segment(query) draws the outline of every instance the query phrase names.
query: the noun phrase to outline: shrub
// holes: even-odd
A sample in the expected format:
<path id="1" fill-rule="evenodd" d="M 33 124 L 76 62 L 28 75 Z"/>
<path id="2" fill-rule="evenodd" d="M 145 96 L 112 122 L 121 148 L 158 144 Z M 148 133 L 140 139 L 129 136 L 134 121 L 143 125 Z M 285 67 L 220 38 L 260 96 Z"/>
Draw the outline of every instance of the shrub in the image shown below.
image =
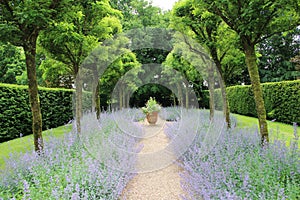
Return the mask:
<path id="1" fill-rule="evenodd" d="M 262 84 L 263 95 L 267 114 L 267 118 L 273 120 L 290 124 L 294 122 L 300 125 L 300 80 L 295 81 L 286 81 L 270 83 L 266 83 Z M 251 86 L 234 86 L 226 88 L 228 100 L 230 108 L 230 112 L 239 114 L 249 116 L 257 117 L 255 103 Z M 215 92 L 215 104 L 217 110 L 222 110 L 222 105 L 221 94 L 219 88 Z M 209 107 L 209 95 L 208 91 L 204 91 L 204 95 L 205 97 L 200 104 L 207 108 Z"/>
<path id="2" fill-rule="evenodd" d="M 4 84 L 0 84 L 0 120 L 1 124 L 0 129 L 0 142 L 2 142 L 19 137 L 23 135 L 31 134 L 32 118 L 31 111 L 29 103 L 28 90 L 28 86 L 23 86 Z M 60 126 L 69 122 L 73 118 L 72 107 L 72 102 L 73 90 L 59 89 L 39 88 L 39 92 L 42 116 L 43 124 L 43 130 Z"/>
<path id="3" fill-rule="evenodd" d="M 263 89 L 265 98 L 265 102 L 267 111 L 267 117 L 270 119 L 275 119 L 278 121 L 288 123 L 297 122 L 295 123 L 300 124 L 300 80 L 296 81 L 286 81 L 275 83 L 268 83 L 263 85 Z"/>

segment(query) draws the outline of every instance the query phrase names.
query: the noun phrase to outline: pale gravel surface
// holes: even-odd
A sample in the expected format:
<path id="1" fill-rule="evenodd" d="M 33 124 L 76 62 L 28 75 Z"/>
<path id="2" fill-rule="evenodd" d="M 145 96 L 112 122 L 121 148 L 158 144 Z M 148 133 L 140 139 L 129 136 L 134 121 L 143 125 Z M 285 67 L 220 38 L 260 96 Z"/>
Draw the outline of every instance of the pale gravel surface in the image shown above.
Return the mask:
<path id="1" fill-rule="evenodd" d="M 174 163 L 160 169 L 145 173 L 138 173 L 129 183 L 123 192 L 121 199 L 134 200 L 177 200 L 181 199 L 180 196 L 184 193 L 180 185 L 180 178 L 179 174 L 182 169 L 178 165 Z M 144 139 L 140 142 L 145 146 L 142 150 L 139 155 L 152 153 L 155 154 L 155 152 L 162 150 L 168 145 L 169 141 L 167 137 L 164 133 L 165 121 L 159 119 L 156 125 L 149 125 L 147 122 L 143 122 L 142 126 L 143 125 L 145 132 L 147 138 Z M 140 157 L 137 165 L 143 165 L 147 165 L 147 162 L 143 161 L 142 162 Z M 143 169 L 142 166 L 137 167 Z"/>

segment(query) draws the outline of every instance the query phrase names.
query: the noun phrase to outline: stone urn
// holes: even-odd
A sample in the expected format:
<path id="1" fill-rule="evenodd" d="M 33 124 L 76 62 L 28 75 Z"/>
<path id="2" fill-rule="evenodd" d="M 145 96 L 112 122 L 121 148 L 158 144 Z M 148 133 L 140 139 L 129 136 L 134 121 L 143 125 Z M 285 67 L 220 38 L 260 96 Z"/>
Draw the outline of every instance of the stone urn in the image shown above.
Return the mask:
<path id="1" fill-rule="evenodd" d="M 158 112 L 150 112 L 152 113 L 147 113 L 146 117 L 149 124 L 153 125 L 156 124 L 156 123 L 158 119 Z"/>

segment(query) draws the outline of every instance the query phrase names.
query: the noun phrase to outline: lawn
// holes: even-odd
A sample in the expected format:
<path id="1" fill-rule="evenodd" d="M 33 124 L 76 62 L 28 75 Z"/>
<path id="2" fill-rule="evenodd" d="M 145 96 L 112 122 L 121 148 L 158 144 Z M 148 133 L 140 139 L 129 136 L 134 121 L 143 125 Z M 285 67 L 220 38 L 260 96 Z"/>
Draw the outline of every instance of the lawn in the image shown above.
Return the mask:
<path id="1" fill-rule="evenodd" d="M 28 135 L 21 138 L 19 138 L 12 140 L 6 142 L 0 143 L 0 153 L 1 151 L 0 160 L 0 168 L 1 170 L 4 166 L 5 158 L 10 157 L 8 156 L 12 153 L 21 152 L 32 151 L 34 147 L 33 144 L 33 137 L 32 135 Z M 70 125 L 66 125 L 44 131 L 43 132 L 44 139 L 47 141 L 50 137 L 61 137 L 66 133 L 70 132 L 72 128 L 73 127 L 69 124 Z"/>
<path id="2" fill-rule="evenodd" d="M 291 125 L 285 124 L 284 123 L 268 121 L 268 126 L 270 133 L 270 140 L 273 141 L 276 139 L 287 142 L 287 145 L 289 145 L 289 143 L 294 137 L 294 132 L 295 128 Z M 257 118 L 245 116 L 237 114 L 233 114 L 234 118 L 235 116 L 237 120 L 237 127 L 240 128 L 244 128 L 257 126 L 258 129 L 258 120 Z M 300 127 L 297 127 L 297 132 L 299 136 L 300 133 Z"/>

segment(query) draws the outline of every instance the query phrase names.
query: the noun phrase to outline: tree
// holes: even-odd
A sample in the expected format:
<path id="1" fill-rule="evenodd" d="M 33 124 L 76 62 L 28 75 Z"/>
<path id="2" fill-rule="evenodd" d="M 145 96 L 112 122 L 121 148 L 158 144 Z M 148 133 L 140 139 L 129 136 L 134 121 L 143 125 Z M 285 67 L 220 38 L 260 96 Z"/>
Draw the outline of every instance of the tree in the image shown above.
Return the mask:
<path id="1" fill-rule="evenodd" d="M 5 83 L 15 84 L 17 83 L 17 79 L 16 77 L 21 75 L 25 69 L 26 68 L 25 63 L 25 59 L 20 48 L 18 48 L 8 43 L 9 44 L 0 44 L 0 82 Z"/>
<path id="2" fill-rule="evenodd" d="M 150 5 L 152 4 L 145 0 L 110 0 L 110 3 L 113 8 L 118 10 L 122 12 L 123 17 L 121 21 L 122 25 L 122 28 L 130 38 L 137 38 L 137 35 L 144 35 L 146 31 L 146 27 L 156 27 L 161 25 L 163 20 L 163 16 L 160 8 Z M 148 49 L 137 49 L 133 51 L 134 52 L 139 63 L 150 63 L 160 61 L 160 63 L 163 62 L 168 52 L 164 52 L 158 49 Z M 101 90 L 103 101 L 108 101 L 108 91 L 112 90 L 112 85 L 105 85 L 101 82 Z M 151 42 L 151 37 L 146 37 L 148 38 L 141 37 L 140 43 L 146 44 Z M 118 72 L 109 78 L 119 78 L 122 76 L 117 76 Z M 145 73 L 151 72 L 151 68 L 147 68 Z M 136 93 L 132 94 L 136 96 Z"/>
<path id="3" fill-rule="evenodd" d="M 175 104 L 174 103 L 174 96 L 172 96 L 172 92 L 169 88 L 165 87 L 162 85 L 160 84 L 150 83 L 142 86 L 137 89 L 130 100 L 130 105 L 134 107 L 141 107 L 145 106 L 146 103 L 149 98 L 151 97 L 155 98 L 160 105 L 164 107 L 167 107 L 173 105 L 177 105 Z"/>
<path id="4" fill-rule="evenodd" d="M 100 90 L 102 95 L 107 99 L 118 101 L 119 105 L 115 105 L 120 109 L 124 108 L 129 106 L 129 100 L 128 91 L 136 89 L 136 84 L 139 80 L 137 74 L 142 72 L 140 63 L 138 62 L 134 53 L 129 52 L 116 59 L 113 63 L 110 64 L 103 74 L 100 80 Z M 119 95 L 111 96 L 112 92 L 117 92 Z M 117 96 L 119 99 L 111 99 Z M 116 89 L 119 91 L 112 91 Z"/>
<path id="5" fill-rule="evenodd" d="M 300 40 L 299 36 L 300 32 L 300 27 L 286 33 L 280 33 L 276 34 L 260 43 L 257 48 L 260 55 L 258 64 L 259 68 L 260 78 L 261 76 L 261 82 L 272 82 L 288 80 L 295 80 L 300 74 L 296 69 L 294 63 L 290 62 L 291 59 L 300 53 Z"/>
<path id="6" fill-rule="evenodd" d="M 155 37 L 157 35 L 149 35 L 150 32 L 145 30 L 148 27 L 159 27 L 159 28 L 163 27 L 167 28 L 169 24 L 167 18 L 162 13 L 161 8 L 153 6 L 148 1 L 144 0 L 111 0 L 112 7 L 121 11 L 122 11 L 124 17 L 122 21 L 123 30 L 129 32 L 127 33 L 136 34 L 132 38 L 138 39 L 137 35 L 141 35 L 141 43 L 148 44 L 146 43 L 151 43 L 155 40 L 151 37 Z M 169 52 L 165 52 L 159 49 L 149 49 L 138 49 L 134 51 L 140 63 L 162 63 L 165 59 Z M 143 37 L 146 31 L 149 34 L 145 37 Z M 134 31 L 127 31 L 129 30 L 136 30 Z M 162 37 L 162 41 L 164 40 Z M 162 36 L 163 34 L 159 35 Z"/>
<path id="7" fill-rule="evenodd" d="M 300 54 L 298 55 L 297 55 L 290 60 L 290 61 L 296 65 L 295 68 L 298 72 L 299 74 L 300 72 Z M 300 79 L 300 75 L 296 78 L 299 79 Z"/>
<path id="8" fill-rule="evenodd" d="M 8 41 L 14 45 L 23 47 L 25 55 L 29 92 L 29 97 L 33 120 L 32 128 L 34 139 L 34 144 L 36 152 L 41 152 L 43 149 L 42 126 L 42 119 L 40 106 L 38 92 L 38 86 L 36 76 L 36 63 L 35 59 L 36 55 L 36 47 L 37 39 L 41 31 L 45 30 L 53 21 L 56 18 L 67 8 L 67 1 L 61 0 L 39 0 L 35 1 L 27 0 L 20 1 L 6 0 L 0 0 L 0 37 L 1 41 Z"/>
<path id="9" fill-rule="evenodd" d="M 163 27 L 167 28 L 169 24 L 168 19 L 164 13 L 163 15 L 161 9 L 152 5 L 149 1 L 143 0 L 111 0 L 112 7 L 121 11 L 122 11 L 124 17 L 122 21 L 123 29 L 129 33 L 133 35 L 129 38 L 140 39 L 140 44 L 154 44 L 153 46 L 160 46 L 155 44 L 155 41 L 165 41 L 165 39 L 158 40 L 157 38 L 153 39 L 153 37 L 157 37 L 155 30 L 152 36 L 149 30 L 145 30 L 149 27 L 157 27 L 161 28 Z M 138 62 L 143 64 L 150 63 L 156 63 L 161 64 L 166 58 L 169 52 L 158 48 L 138 48 L 133 51 L 136 55 Z M 145 74 L 149 74 L 149 78 L 153 71 L 149 64 L 149 66 L 143 70 L 145 70 Z M 148 84 L 145 88 L 153 87 L 153 90 L 157 89 L 157 85 L 153 84 Z M 138 92 L 145 91 L 147 90 L 141 90 Z M 158 36 L 164 35 L 163 33 Z M 134 95 L 138 95 L 135 92 Z"/>
<path id="10" fill-rule="evenodd" d="M 198 99 L 201 99 L 200 92 L 202 90 L 203 84 L 203 78 L 201 74 L 197 71 L 193 65 L 192 65 L 186 60 L 178 54 L 176 54 L 178 46 L 175 46 L 175 47 L 172 52 L 168 55 L 165 62 L 163 63 L 164 67 L 163 69 L 163 73 L 168 75 L 168 76 L 172 77 L 171 82 L 178 85 L 177 89 L 178 91 L 178 100 L 179 104 L 183 105 L 183 100 L 184 98 L 185 100 L 185 105 L 187 109 L 189 106 L 189 91 L 188 87 L 191 87 L 196 93 Z M 183 99 L 182 91 L 182 86 L 178 84 L 182 84 L 183 84 L 184 91 L 186 95 Z M 175 70 L 181 73 L 179 74 L 175 74 L 174 71 Z M 185 82 L 184 79 L 188 80 L 188 83 Z"/>
<path id="11" fill-rule="evenodd" d="M 257 58 L 255 49 L 255 45 L 277 33 L 278 33 L 293 29 L 300 24 L 299 7 L 299 0 L 296 1 L 292 0 L 275 0 L 271 1 L 267 0 L 246 0 L 242 1 L 220 0 L 194 0 L 199 6 L 203 6 L 211 12 L 221 17 L 228 26 L 238 34 L 243 50 L 245 54 L 246 62 L 251 81 L 257 112 L 262 143 L 269 141 L 268 130 L 266 118 L 266 113 L 260 81 L 257 62 Z"/>
<path id="12" fill-rule="evenodd" d="M 77 4 L 69 6 L 69 9 L 64 18 L 51 26 L 47 31 L 40 39 L 41 44 L 48 52 L 52 59 L 58 60 L 66 65 L 73 74 L 73 77 L 75 81 L 76 93 L 76 122 L 77 132 L 80 133 L 81 129 L 80 121 L 82 114 L 82 90 L 83 88 L 82 77 L 77 77 L 81 74 L 79 73 L 80 67 L 84 60 L 102 41 L 121 31 L 121 25 L 118 17 L 121 17 L 121 13 L 114 9 L 112 9 L 107 0 L 102 1 L 92 0 L 86 0 L 75 3 Z M 97 67 L 95 64 L 93 67 L 96 74 L 97 74 Z M 95 80 L 94 74 L 93 72 L 92 77 Z M 98 76 L 96 81 L 99 81 Z"/>
<path id="13" fill-rule="evenodd" d="M 209 99 L 210 117 L 211 121 L 214 117 L 215 106 L 214 103 L 214 93 L 216 81 L 215 76 L 215 67 L 210 57 L 207 53 L 198 42 L 193 39 L 185 34 L 180 33 L 179 35 L 177 31 L 177 33 L 174 38 L 176 42 L 173 49 L 171 53 L 171 60 L 168 55 L 166 63 L 170 62 L 169 66 L 170 65 L 178 66 L 177 62 L 179 62 L 181 66 L 179 71 L 185 70 L 192 71 L 192 67 L 194 72 L 193 74 L 204 80 L 202 83 L 208 86 L 210 98 Z M 201 100 L 202 95 L 198 95 Z M 186 69 L 183 69 L 187 66 L 190 66 Z M 187 78 L 192 78 L 191 76 Z M 173 56 L 173 54 L 177 56 Z M 200 74 L 198 74 L 201 73 L 201 77 Z"/>
<path id="14" fill-rule="evenodd" d="M 110 2 L 113 8 L 121 11 L 123 15 L 122 24 L 123 29 L 124 31 L 134 29 L 141 28 L 149 26 L 156 26 L 161 25 L 162 15 L 163 17 L 162 12 L 160 8 L 158 7 L 153 6 L 146 0 L 110 0 Z"/>
<path id="15" fill-rule="evenodd" d="M 177 3 L 173 9 L 174 17 L 176 17 L 173 23 L 175 23 L 174 27 L 178 27 L 177 24 L 181 22 L 186 33 L 188 33 L 187 29 L 192 32 L 194 37 L 196 41 L 205 46 L 209 53 L 216 66 L 216 70 L 217 70 L 220 81 L 221 92 L 223 101 L 223 108 L 224 114 L 228 128 L 230 128 L 230 116 L 229 105 L 227 99 L 226 91 L 226 87 L 222 62 L 224 58 L 227 54 L 229 49 L 233 48 L 233 42 L 236 36 L 236 35 L 231 32 L 222 21 L 220 17 L 207 11 L 205 8 L 199 7 L 195 7 L 191 0 L 188 0 Z M 220 44 L 223 38 L 222 35 L 226 35 L 227 43 Z M 213 90 L 209 87 L 211 92 Z M 213 83 L 213 80 L 209 81 Z"/>

